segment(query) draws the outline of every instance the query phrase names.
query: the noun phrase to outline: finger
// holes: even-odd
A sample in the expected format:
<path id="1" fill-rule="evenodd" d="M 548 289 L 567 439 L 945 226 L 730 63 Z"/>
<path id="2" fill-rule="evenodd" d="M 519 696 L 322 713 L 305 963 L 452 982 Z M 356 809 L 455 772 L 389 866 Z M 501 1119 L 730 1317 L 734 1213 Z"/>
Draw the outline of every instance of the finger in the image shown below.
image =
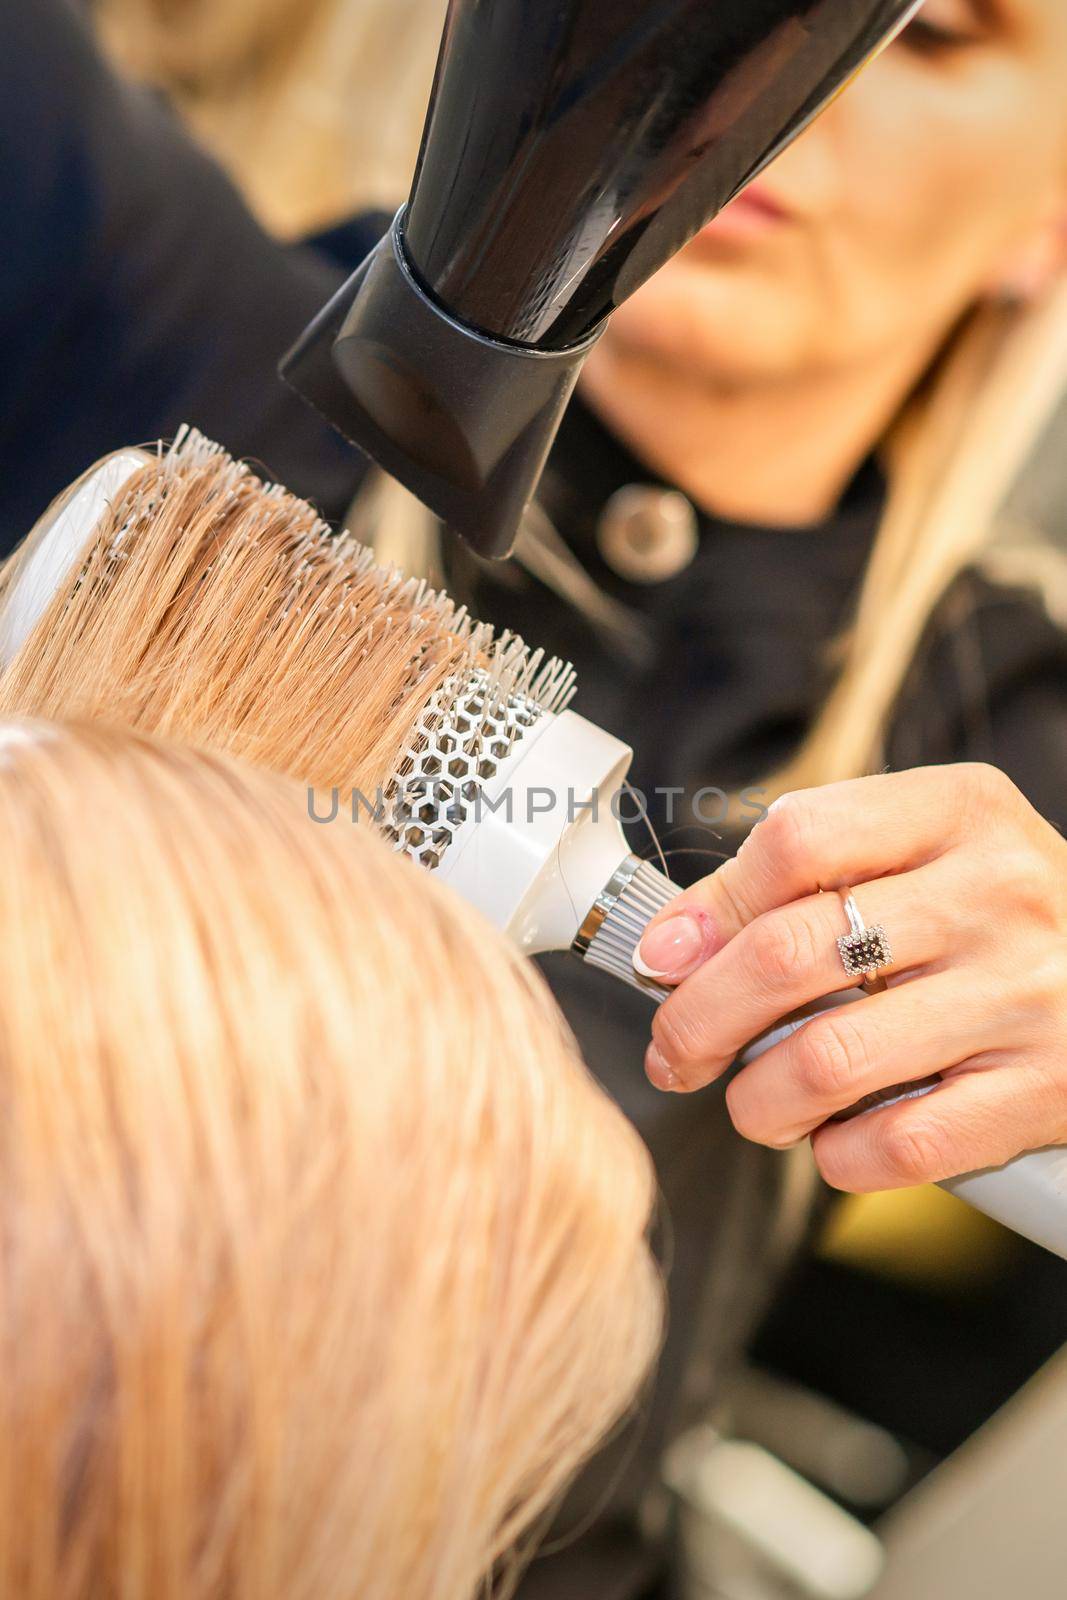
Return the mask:
<path id="1" fill-rule="evenodd" d="M 953 847 L 986 797 L 991 807 L 1001 804 L 1010 781 L 990 769 L 975 765 L 923 769 L 844 782 L 784 796 L 753 830 L 735 858 L 672 903 L 649 925 L 634 962 L 641 975 L 670 983 L 679 982 L 759 916 L 818 891 L 846 887 L 915 868 L 939 858 Z M 704 926 L 679 932 L 678 926 L 700 913 Z"/>
<path id="2" fill-rule="evenodd" d="M 977 985 L 956 972 L 923 977 L 821 1014 L 741 1071 L 727 1089 L 727 1104 L 736 1129 L 746 1138 L 778 1149 L 793 1145 L 823 1123 L 873 1093 L 938 1075 L 965 1059 L 1012 1045 L 1013 1034 L 1001 996 L 989 985 Z"/>
<path id="3" fill-rule="evenodd" d="M 835 1188 L 860 1193 L 915 1186 L 1006 1164 L 1020 1154 L 1067 1140 L 1067 1121 L 1062 1090 L 1043 1074 L 1012 1056 L 977 1058 L 954 1069 L 940 1088 L 922 1098 L 873 1110 L 846 1124 L 827 1123 L 813 1134 L 813 1150 L 824 1179 Z"/>
<path id="4" fill-rule="evenodd" d="M 653 1041 L 661 1066 L 675 1077 L 675 1088 L 700 1089 L 722 1072 L 748 1043 L 804 1004 L 864 981 L 847 975 L 838 942 L 850 929 L 838 894 L 816 895 L 760 917 L 703 965 L 668 998 L 653 1019 Z M 892 958 L 888 973 L 903 973 L 938 962 L 949 953 L 957 960 L 967 952 L 968 931 L 954 926 L 954 908 L 959 902 L 957 868 L 939 862 L 908 874 L 867 884 L 856 892 L 856 900 L 869 929 L 884 928 Z"/>

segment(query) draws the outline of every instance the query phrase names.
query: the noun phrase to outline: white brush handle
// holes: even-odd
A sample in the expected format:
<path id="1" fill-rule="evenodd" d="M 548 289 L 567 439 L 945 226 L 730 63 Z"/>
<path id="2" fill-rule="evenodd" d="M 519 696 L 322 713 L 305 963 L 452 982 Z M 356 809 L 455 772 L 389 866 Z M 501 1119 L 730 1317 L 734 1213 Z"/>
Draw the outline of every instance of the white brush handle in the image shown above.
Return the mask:
<path id="1" fill-rule="evenodd" d="M 529 955 L 571 949 L 596 899 L 629 853 L 614 804 L 633 757 L 627 745 L 570 711 L 541 716 L 487 778 L 442 859 L 437 874 Z"/>
<path id="2" fill-rule="evenodd" d="M 1018 1234 L 1067 1260 L 1067 1147 L 1024 1154 L 1000 1169 L 992 1169 L 945 1181 L 940 1186 Z M 813 1017 L 833 1007 L 863 998 L 854 990 L 825 1000 L 755 1041 L 739 1058 L 742 1065 L 749 1063 L 802 1028 Z M 884 1106 L 872 1109 L 865 1115 L 877 1115 Z"/>
<path id="3" fill-rule="evenodd" d="M 943 1182 L 942 1187 L 1026 1238 L 1067 1260 L 1067 1148 L 1055 1148 L 1036 1152 L 1018 1158 L 1004 1168 L 986 1171 Z"/>

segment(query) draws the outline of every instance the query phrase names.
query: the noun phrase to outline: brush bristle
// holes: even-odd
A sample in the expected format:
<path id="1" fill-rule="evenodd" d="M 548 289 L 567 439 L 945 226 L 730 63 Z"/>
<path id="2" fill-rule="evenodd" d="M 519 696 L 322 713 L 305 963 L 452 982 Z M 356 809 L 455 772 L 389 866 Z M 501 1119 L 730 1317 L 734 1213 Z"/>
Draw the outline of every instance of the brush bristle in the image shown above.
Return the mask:
<path id="1" fill-rule="evenodd" d="M 474 619 L 444 591 L 375 561 L 373 551 L 348 532 L 334 533 L 309 504 L 263 478 L 194 428 L 184 426 L 169 445 L 159 444 L 116 496 L 82 558 L 72 593 L 82 596 L 71 623 L 76 635 L 95 638 L 103 614 L 85 598 L 113 599 L 116 637 L 139 636 L 154 653 L 150 667 L 135 641 L 121 685 L 115 677 L 109 705 L 141 705 L 140 688 L 152 673 L 167 673 L 174 686 L 164 716 L 167 732 L 223 744 L 241 756 L 268 760 L 316 787 L 387 776 L 383 792 L 393 792 L 424 763 L 429 738 L 447 743 L 483 778 L 540 717 L 564 711 L 575 690 L 572 667 Z M 360 712 L 350 711 L 330 687 L 367 666 Z M 358 766 L 346 769 L 347 727 L 362 714 L 369 735 Z M 293 699 L 292 729 L 281 728 L 272 710 L 281 695 Z M 140 583 L 156 595 L 156 611 L 146 615 Z"/>
<path id="2" fill-rule="evenodd" d="M 125 559 L 124 545 L 135 530 L 150 527 L 153 515 L 178 484 L 205 469 L 214 469 L 211 492 L 221 510 L 266 501 L 284 510 L 295 531 L 289 553 L 290 593 L 285 613 L 304 612 L 327 603 L 343 609 L 346 598 L 370 581 L 378 586 L 377 613 L 363 628 L 371 635 L 393 627 L 419 628 L 429 623 L 465 647 L 467 674 L 500 703 L 519 696 L 546 713 L 559 713 L 568 705 L 575 691 L 575 673 L 569 664 L 530 647 L 514 633 L 496 634 L 491 626 L 476 621 L 443 590 L 434 590 L 424 578 L 409 577 L 394 566 L 378 565 L 372 550 L 347 531 L 334 532 L 310 506 L 279 484 L 263 482 L 249 465 L 228 455 L 224 448 L 189 425 L 182 425 L 171 443 L 156 445 L 158 470 L 128 501 L 122 523 L 114 535 L 107 556 L 116 563 Z M 243 525 L 233 536 L 240 540 L 254 540 L 256 532 Z M 460 693 L 465 677 L 462 669 L 452 677 Z"/>

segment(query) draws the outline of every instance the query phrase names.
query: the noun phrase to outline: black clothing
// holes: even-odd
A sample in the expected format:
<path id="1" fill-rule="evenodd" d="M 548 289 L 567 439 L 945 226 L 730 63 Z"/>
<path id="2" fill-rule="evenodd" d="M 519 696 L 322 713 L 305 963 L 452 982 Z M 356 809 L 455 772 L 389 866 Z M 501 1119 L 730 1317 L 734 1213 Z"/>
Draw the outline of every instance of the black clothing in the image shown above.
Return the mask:
<path id="1" fill-rule="evenodd" d="M 282 247 L 265 234 L 214 162 L 198 149 L 157 96 L 119 81 L 100 57 L 83 14 L 68 0 L 11 1 L 0 7 L 0 377 L 0 555 L 19 540 L 54 494 L 109 449 L 173 434 L 182 422 L 192 422 L 233 452 L 263 461 L 270 475 L 312 498 L 331 518 L 342 515 L 364 471 L 363 460 L 276 377 L 276 361 L 343 279 L 340 269 L 308 249 Z"/>

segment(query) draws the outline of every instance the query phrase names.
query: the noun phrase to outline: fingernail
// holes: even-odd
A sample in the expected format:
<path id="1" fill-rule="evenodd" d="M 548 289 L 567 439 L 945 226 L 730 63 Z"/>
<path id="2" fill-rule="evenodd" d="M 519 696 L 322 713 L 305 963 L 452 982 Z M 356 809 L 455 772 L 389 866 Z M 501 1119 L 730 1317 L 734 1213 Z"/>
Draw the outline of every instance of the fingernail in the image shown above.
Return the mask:
<path id="1" fill-rule="evenodd" d="M 714 932 L 710 918 L 705 912 L 686 912 L 672 917 L 650 929 L 643 937 L 633 957 L 634 970 L 641 976 L 652 980 L 680 982 L 714 952 Z"/>
<path id="2" fill-rule="evenodd" d="M 672 1092 L 680 1086 L 680 1081 L 672 1069 L 668 1066 L 656 1045 L 651 1043 L 646 1053 L 645 1062 L 646 1074 L 653 1086 L 664 1092 Z"/>

